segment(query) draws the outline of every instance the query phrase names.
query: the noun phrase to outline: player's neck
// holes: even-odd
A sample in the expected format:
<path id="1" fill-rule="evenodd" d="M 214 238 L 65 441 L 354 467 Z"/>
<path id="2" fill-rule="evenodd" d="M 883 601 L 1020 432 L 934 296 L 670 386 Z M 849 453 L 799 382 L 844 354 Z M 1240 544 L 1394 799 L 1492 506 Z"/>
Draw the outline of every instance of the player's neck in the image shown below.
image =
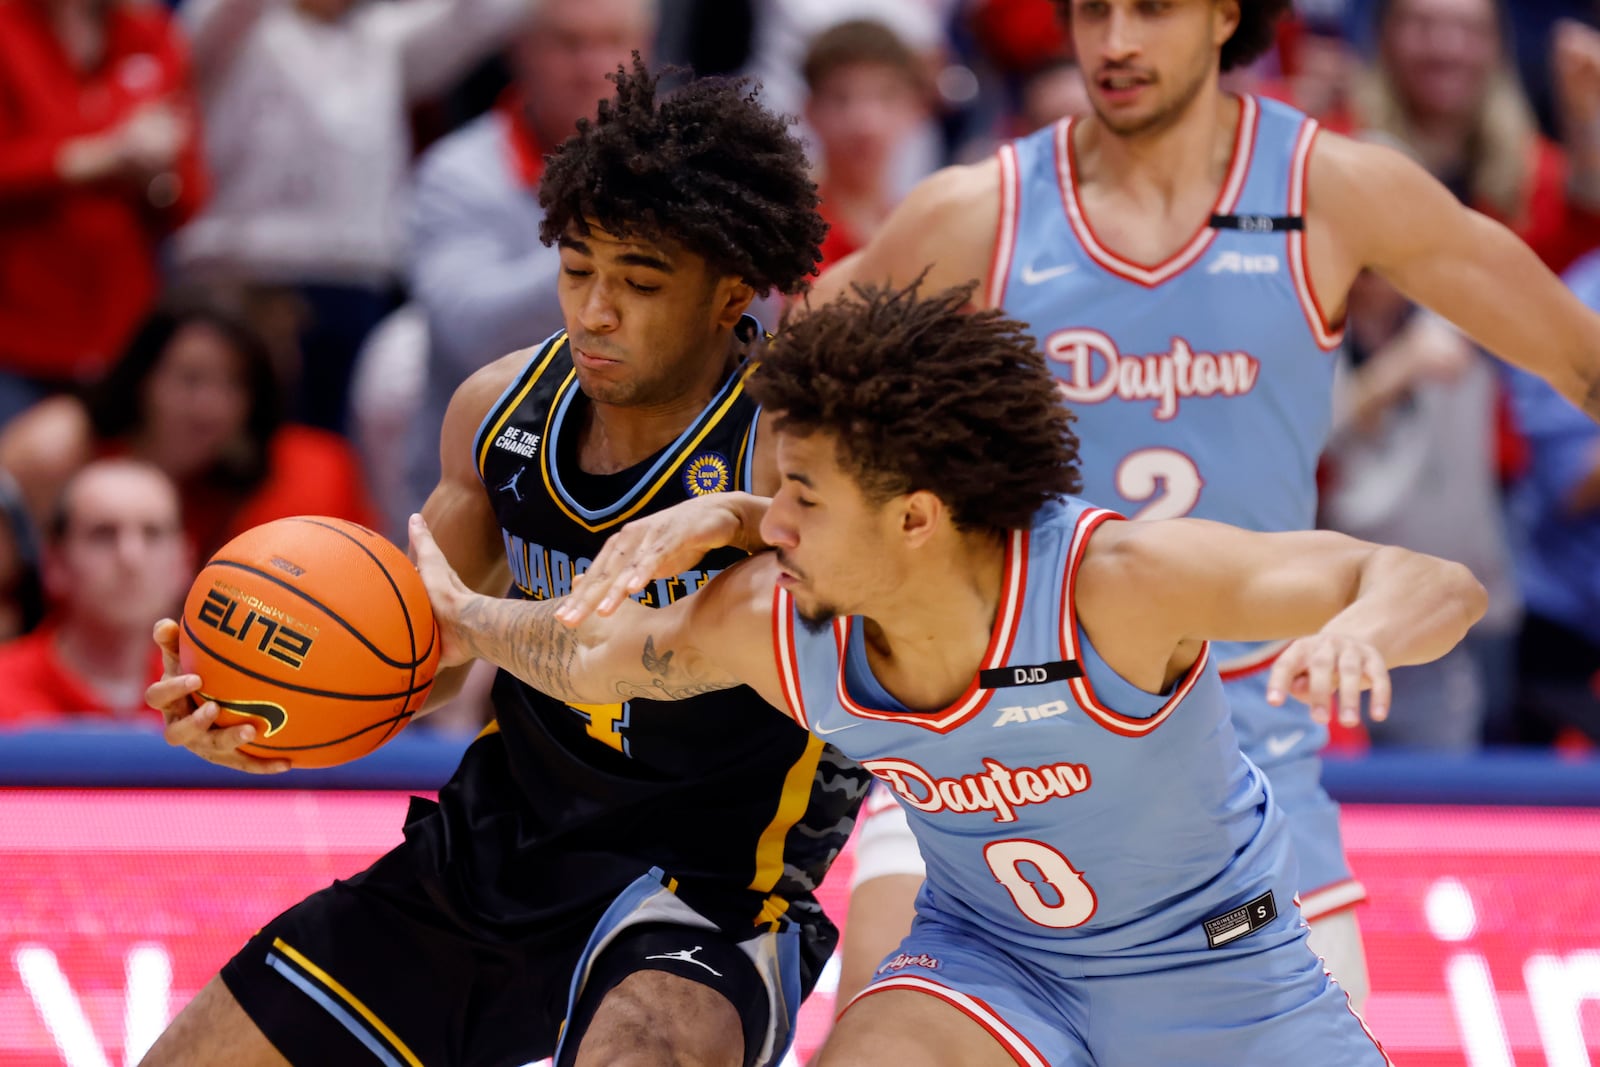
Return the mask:
<path id="1" fill-rule="evenodd" d="M 958 534 L 940 559 L 929 559 L 922 565 L 923 575 L 900 583 L 894 598 L 876 607 L 865 623 L 865 648 L 875 679 L 902 704 L 915 711 L 935 711 L 955 702 L 968 689 L 981 666 L 991 640 L 996 617 L 1004 594 L 1006 540 L 992 534 Z"/>
<path id="2" fill-rule="evenodd" d="M 1158 130 L 1130 135 L 1117 134 L 1092 114 L 1074 128 L 1074 164 L 1080 183 L 1117 187 L 1140 199 L 1151 197 L 1170 202 L 1197 182 L 1213 184 L 1219 171 L 1225 171 L 1232 157 L 1241 108 L 1240 101 L 1211 82 L 1199 91 L 1183 113 Z"/>
<path id="3" fill-rule="evenodd" d="M 671 443 L 698 418 L 722 385 L 738 361 L 733 349 L 734 339 L 730 331 L 726 360 L 706 360 L 704 371 L 672 397 L 654 403 L 618 405 L 589 400 L 579 446 L 579 467 L 590 475 L 616 473 L 642 462 Z"/>

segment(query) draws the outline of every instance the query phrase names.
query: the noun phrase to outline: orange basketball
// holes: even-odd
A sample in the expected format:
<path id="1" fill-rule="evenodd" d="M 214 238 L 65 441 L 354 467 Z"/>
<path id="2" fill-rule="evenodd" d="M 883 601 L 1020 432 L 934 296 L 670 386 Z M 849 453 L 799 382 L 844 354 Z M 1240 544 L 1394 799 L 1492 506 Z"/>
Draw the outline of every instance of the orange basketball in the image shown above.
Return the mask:
<path id="1" fill-rule="evenodd" d="M 352 522 L 318 515 L 277 520 L 251 529 L 223 546 L 197 576 L 184 605 L 179 644 L 182 666 L 203 680 L 199 697 L 219 704 L 218 726 L 255 723 L 258 737 L 241 750 L 260 757 L 289 759 L 297 767 L 331 766 L 365 756 L 399 732 L 423 703 L 432 684 L 441 651 L 423 581 L 404 553 L 378 534 Z"/>

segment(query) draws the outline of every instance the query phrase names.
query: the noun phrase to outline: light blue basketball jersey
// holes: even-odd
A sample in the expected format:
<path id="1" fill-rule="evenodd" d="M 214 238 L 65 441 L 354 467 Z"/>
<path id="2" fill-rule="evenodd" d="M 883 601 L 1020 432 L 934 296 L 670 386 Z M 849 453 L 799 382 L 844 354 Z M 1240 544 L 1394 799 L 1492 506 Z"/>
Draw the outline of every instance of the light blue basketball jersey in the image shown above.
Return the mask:
<path id="1" fill-rule="evenodd" d="M 983 669 L 961 699 L 937 712 L 909 712 L 875 682 L 865 655 L 862 619 L 840 619 L 822 633 L 807 632 L 781 588 L 774 609 L 784 694 L 796 719 L 884 781 L 902 802 L 926 863 L 923 910 L 1026 955 L 1041 954 L 1051 972 L 1064 976 L 1140 972 L 1259 950 L 1300 936 L 1292 902 L 1297 878 L 1285 826 L 1259 770 L 1240 754 L 1219 678 L 1207 651 L 1165 697 L 1141 691 L 1111 671 L 1091 646 L 1070 609 L 1073 575 L 1091 531 L 1113 514 L 1073 499 L 1043 509 L 1029 530 L 1012 532 L 1006 555 L 1004 591 Z M 1253 906 L 1289 920 L 1261 928 L 1243 910 Z"/>
<path id="2" fill-rule="evenodd" d="M 1327 331 L 1306 277 L 1302 223 L 1307 162 L 1317 125 L 1286 105 L 1245 96 L 1231 167 L 1212 215 L 1217 224 L 1202 226 L 1177 254 L 1155 266 L 1128 263 L 1101 245 L 1075 194 L 1070 120 L 1040 131 L 1001 149 L 1002 218 L 989 301 L 1031 325 L 1057 378 L 1064 402 L 1077 414 L 1085 498 L 1134 518 L 1201 517 L 1265 532 L 1312 528 L 1316 504 L 1315 467 L 1330 430 L 1333 359 L 1340 337 Z M 1224 676 L 1270 655 L 1270 648 L 1220 642 L 1212 651 Z"/>

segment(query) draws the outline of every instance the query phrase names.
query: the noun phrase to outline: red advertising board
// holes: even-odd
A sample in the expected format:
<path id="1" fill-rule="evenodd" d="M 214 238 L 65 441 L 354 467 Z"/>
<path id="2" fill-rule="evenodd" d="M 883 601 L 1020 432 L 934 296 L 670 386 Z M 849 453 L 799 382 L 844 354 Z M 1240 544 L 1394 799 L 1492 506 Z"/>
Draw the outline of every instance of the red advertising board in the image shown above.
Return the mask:
<path id="1" fill-rule="evenodd" d="M 406 799 L 397 793 L 0 790 L 0 1063 L 13 1067 L 131 1067 L 170 1017 L 263 920 L 336 877 L 355 872 L 397 839 Z M 1353 865 L 1373 898 L 1360 912 L 1374 985 L 1368 1020 L 1397 1064 L 1418 1067 L 1586 1067 L 1600 1060 L 1600 810 L 1347 805 L 1346 830 Z M 824 1035 L 832 1004 L 830 974 L 805 1009 L 795 1060 L 803 1062 Z M 824 891 L 825 904 L 840 917 L 851 858 L 844 855 Z"/>

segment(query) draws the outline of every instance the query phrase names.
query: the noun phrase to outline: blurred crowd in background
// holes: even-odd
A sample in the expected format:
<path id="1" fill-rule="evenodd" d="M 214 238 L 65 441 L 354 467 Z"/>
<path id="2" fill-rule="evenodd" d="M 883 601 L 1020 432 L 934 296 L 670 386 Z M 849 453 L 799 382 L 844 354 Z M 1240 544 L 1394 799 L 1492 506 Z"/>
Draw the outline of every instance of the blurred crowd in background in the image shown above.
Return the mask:
<path id="1" fill-rule="evenodd" d="M 541 158 L 610 92 L 605 77 L 637 49 L 656 66 L 756 79 L 769 106 L 793 116 L 809 147 L 831 232 L 823 253 L 832 262 L 862 244 L 914 182 L 939 166 L 982 159 L 1001 143 L 1089 107 L 1052 0 L 181 0 L 0 0 L 0 731 L 91 716 L 158 730 L 142 691 L 161 672 L 150 624 L 176 610 L 198 566 L 237 532 L 281 516 L 324 513 L 366 523 L 403 543 L 404 517 L 419 507 L 438 476 L 438 432 L 451 391 L 479 366 L 558 330 L 557 253 L 538 241 Z M 1467 642 L 1438 663 L 1397 671 L 1393 717 L 1336 743 L 1465 751 L 1484 745 L 1553 745 L 1580 752 L 1600 743 L 1600 429 L 1540 381 L 1510 370 L 1374 277 L 1352 293 L 1332 443 L 1322 466 L 1324 526 L 1466 562 L 1491 591 L 1492 608 Z M 1232 89 L 1285 99 L 1343 134 L 1385 141 L 1411 154 L 1468 203 L 1514 228 L 1587 304 L 1600 308 L 1600 38 L 1600 4 L 1572 0 L 1300 0 L 1268 57 L 1226 78 Z M 435 730 L 476 730 L 488 712 L 481 685 L 422 724 Z"/>

